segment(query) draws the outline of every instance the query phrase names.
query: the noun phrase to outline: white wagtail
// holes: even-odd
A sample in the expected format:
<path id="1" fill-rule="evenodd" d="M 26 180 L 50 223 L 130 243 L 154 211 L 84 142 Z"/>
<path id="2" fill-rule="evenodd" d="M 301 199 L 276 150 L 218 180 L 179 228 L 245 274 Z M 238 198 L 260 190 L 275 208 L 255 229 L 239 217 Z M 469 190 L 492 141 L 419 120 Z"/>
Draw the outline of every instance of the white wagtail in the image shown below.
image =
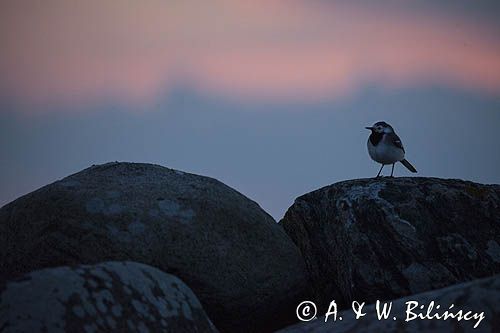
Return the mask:
<path id="1" fill-rule="evenodd" d="M 401 140 L 390 125 L 382 121 L 376 123 L 370 127 L 365 128 L 371 130 L 371 134 L 368 139 L 367 146 L 370 157 L 375 161 L 382 164 L 382 165 L 377 175 L 378 178 L 382 170 L 385 165 L 392 164 L 391 177 L 393 176 L 394 166 L 396 162 L 400 162 L 413 173 L 417 172 L 415 168 L 405 159 L 405 152 Z"/>

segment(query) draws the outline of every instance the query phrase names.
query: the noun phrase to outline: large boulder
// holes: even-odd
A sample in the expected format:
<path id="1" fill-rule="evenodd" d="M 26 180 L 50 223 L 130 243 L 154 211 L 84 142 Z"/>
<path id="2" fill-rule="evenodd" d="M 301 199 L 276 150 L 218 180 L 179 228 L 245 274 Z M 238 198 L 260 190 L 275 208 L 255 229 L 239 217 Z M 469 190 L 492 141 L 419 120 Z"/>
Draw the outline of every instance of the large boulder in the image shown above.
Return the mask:
<path id="1" fill-rule="evenodd" d="M 334 314 L 329 315 L 328 319 L 324 316 L 318 316 L 317 320 L 291 326 L 279 331 L 279 333 L 326 333 L 335 332 L 339 333 L 356 332 L 412 332 L 416 333 L 423 332 L 500 332 L 500 276 L 495 276 L 424 293 L 423 293 L 386 303 L 386 310 L 392 302 L 388 319 L 378 319 L 376 304 L 363 306 L 364 316 L 357 319 L 352 309 L 337 313 L 337 320 L 334 321 Z M 444 317 L 446 311 L 455 316 Z M 384 303 L 380 303 L 379 310 L 383 309 Z M 422 315 L 426 319 L 420 319 Z"/>
<path id="2" fill-rule="evenodd" d="M 315 290 L 316 301 L 324 307 L 334 298 L 342 306 L 350 306 L 352 300 L 371 302 L 396 298 L 500 273 L 500 185 L 483 185 L 465 181 L 430 178 L 377 178 L 346 181 L 322 188 L 297 198 L 280 223 L 301 250 Z"/>
<path id="3" fill-rule="evenodd" d="M 40 270 L 25 275 L 19 279 L 0 286 L 0 331 L 5 333 L 14 332 L 170 332 L 217 332 L 193 292 L 178 278 L 147 265 L 131 262 L 106 262 L 93 266 L 60 267 Z"/>
<path id="4" fill-rule="evenodd" d="M 20 198 L 0 209 L 0 281 L 42 268 L 66 265 L 89 264 L 112 260 L 129 260 L 145 263 L 177 276 L 187 283 L 199 298 L 214 324 L 222 331 L 235 331 L 245 327 L 249 330 L 262 331 L 273 329 L 295 320 L 294 305 L 302 299 L 306 284 L 306 271 L 300 252 L 283 230 L 258 204 L 217 180 L 174 170 L 156 165 L 128 163 L 109 163 L 88 168 Z"/>

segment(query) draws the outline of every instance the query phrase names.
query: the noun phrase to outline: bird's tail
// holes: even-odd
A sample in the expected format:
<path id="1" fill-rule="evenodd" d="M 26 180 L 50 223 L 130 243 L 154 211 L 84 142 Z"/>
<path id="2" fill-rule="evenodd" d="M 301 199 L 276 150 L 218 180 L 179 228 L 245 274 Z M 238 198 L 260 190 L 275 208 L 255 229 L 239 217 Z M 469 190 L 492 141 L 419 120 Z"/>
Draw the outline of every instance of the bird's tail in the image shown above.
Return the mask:
<path id="1" fill-rule="evenodd" d="M 414 173 L 418 172 L 417 171 L 412 164 L 405 159 L 404 159 L 400 161 L 407 169 Z"/>

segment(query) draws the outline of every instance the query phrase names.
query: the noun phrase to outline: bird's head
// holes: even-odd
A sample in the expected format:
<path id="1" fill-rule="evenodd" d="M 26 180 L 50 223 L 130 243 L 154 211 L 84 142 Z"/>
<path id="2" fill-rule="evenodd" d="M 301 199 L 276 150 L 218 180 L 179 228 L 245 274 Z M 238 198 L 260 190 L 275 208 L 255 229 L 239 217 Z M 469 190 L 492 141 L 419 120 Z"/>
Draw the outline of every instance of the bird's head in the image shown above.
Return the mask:
<path id="1" fill-rule="evenodd" d="M 379 133 L 390 133 L 394 132 L 394 131 L 391 125 L 390 125 L 385 122 L 382 121 L 375 123 L 373 126 L 364 128 L 371 130 L 372 132 Z"/>

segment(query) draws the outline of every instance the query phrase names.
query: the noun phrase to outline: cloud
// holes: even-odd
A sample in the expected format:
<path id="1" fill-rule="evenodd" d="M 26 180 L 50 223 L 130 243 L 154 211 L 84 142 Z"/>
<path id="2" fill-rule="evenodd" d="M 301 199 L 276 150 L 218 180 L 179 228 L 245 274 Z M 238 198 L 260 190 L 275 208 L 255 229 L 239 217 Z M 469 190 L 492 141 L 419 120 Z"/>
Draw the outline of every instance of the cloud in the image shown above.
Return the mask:
<path id="1" fill-rule="evenodd" d="M 287 1 L 274 0 L 266 1 L 127 1 L 97 0 L 79 1 L 48 0 L 43 2 L 34 1 L 3 1 L 0 16 L 0 89 L 9 97 L 29 103 L 79 103 L 113 99 L 126 103 L 149 103 L 174 85 L 186 84 L 202 92 L 236 98 L 311 100 L 344 96 L 369 83 L 390 87 L 427 83 L 437 83 L 496 94 L 500 92 L 500 42 L 498 26 L 486 20 L 480 24 L 461 15 L 451 15 L 444 11 L 407 9 L 387 1 L 375 6 L 367 2 Z"/>

